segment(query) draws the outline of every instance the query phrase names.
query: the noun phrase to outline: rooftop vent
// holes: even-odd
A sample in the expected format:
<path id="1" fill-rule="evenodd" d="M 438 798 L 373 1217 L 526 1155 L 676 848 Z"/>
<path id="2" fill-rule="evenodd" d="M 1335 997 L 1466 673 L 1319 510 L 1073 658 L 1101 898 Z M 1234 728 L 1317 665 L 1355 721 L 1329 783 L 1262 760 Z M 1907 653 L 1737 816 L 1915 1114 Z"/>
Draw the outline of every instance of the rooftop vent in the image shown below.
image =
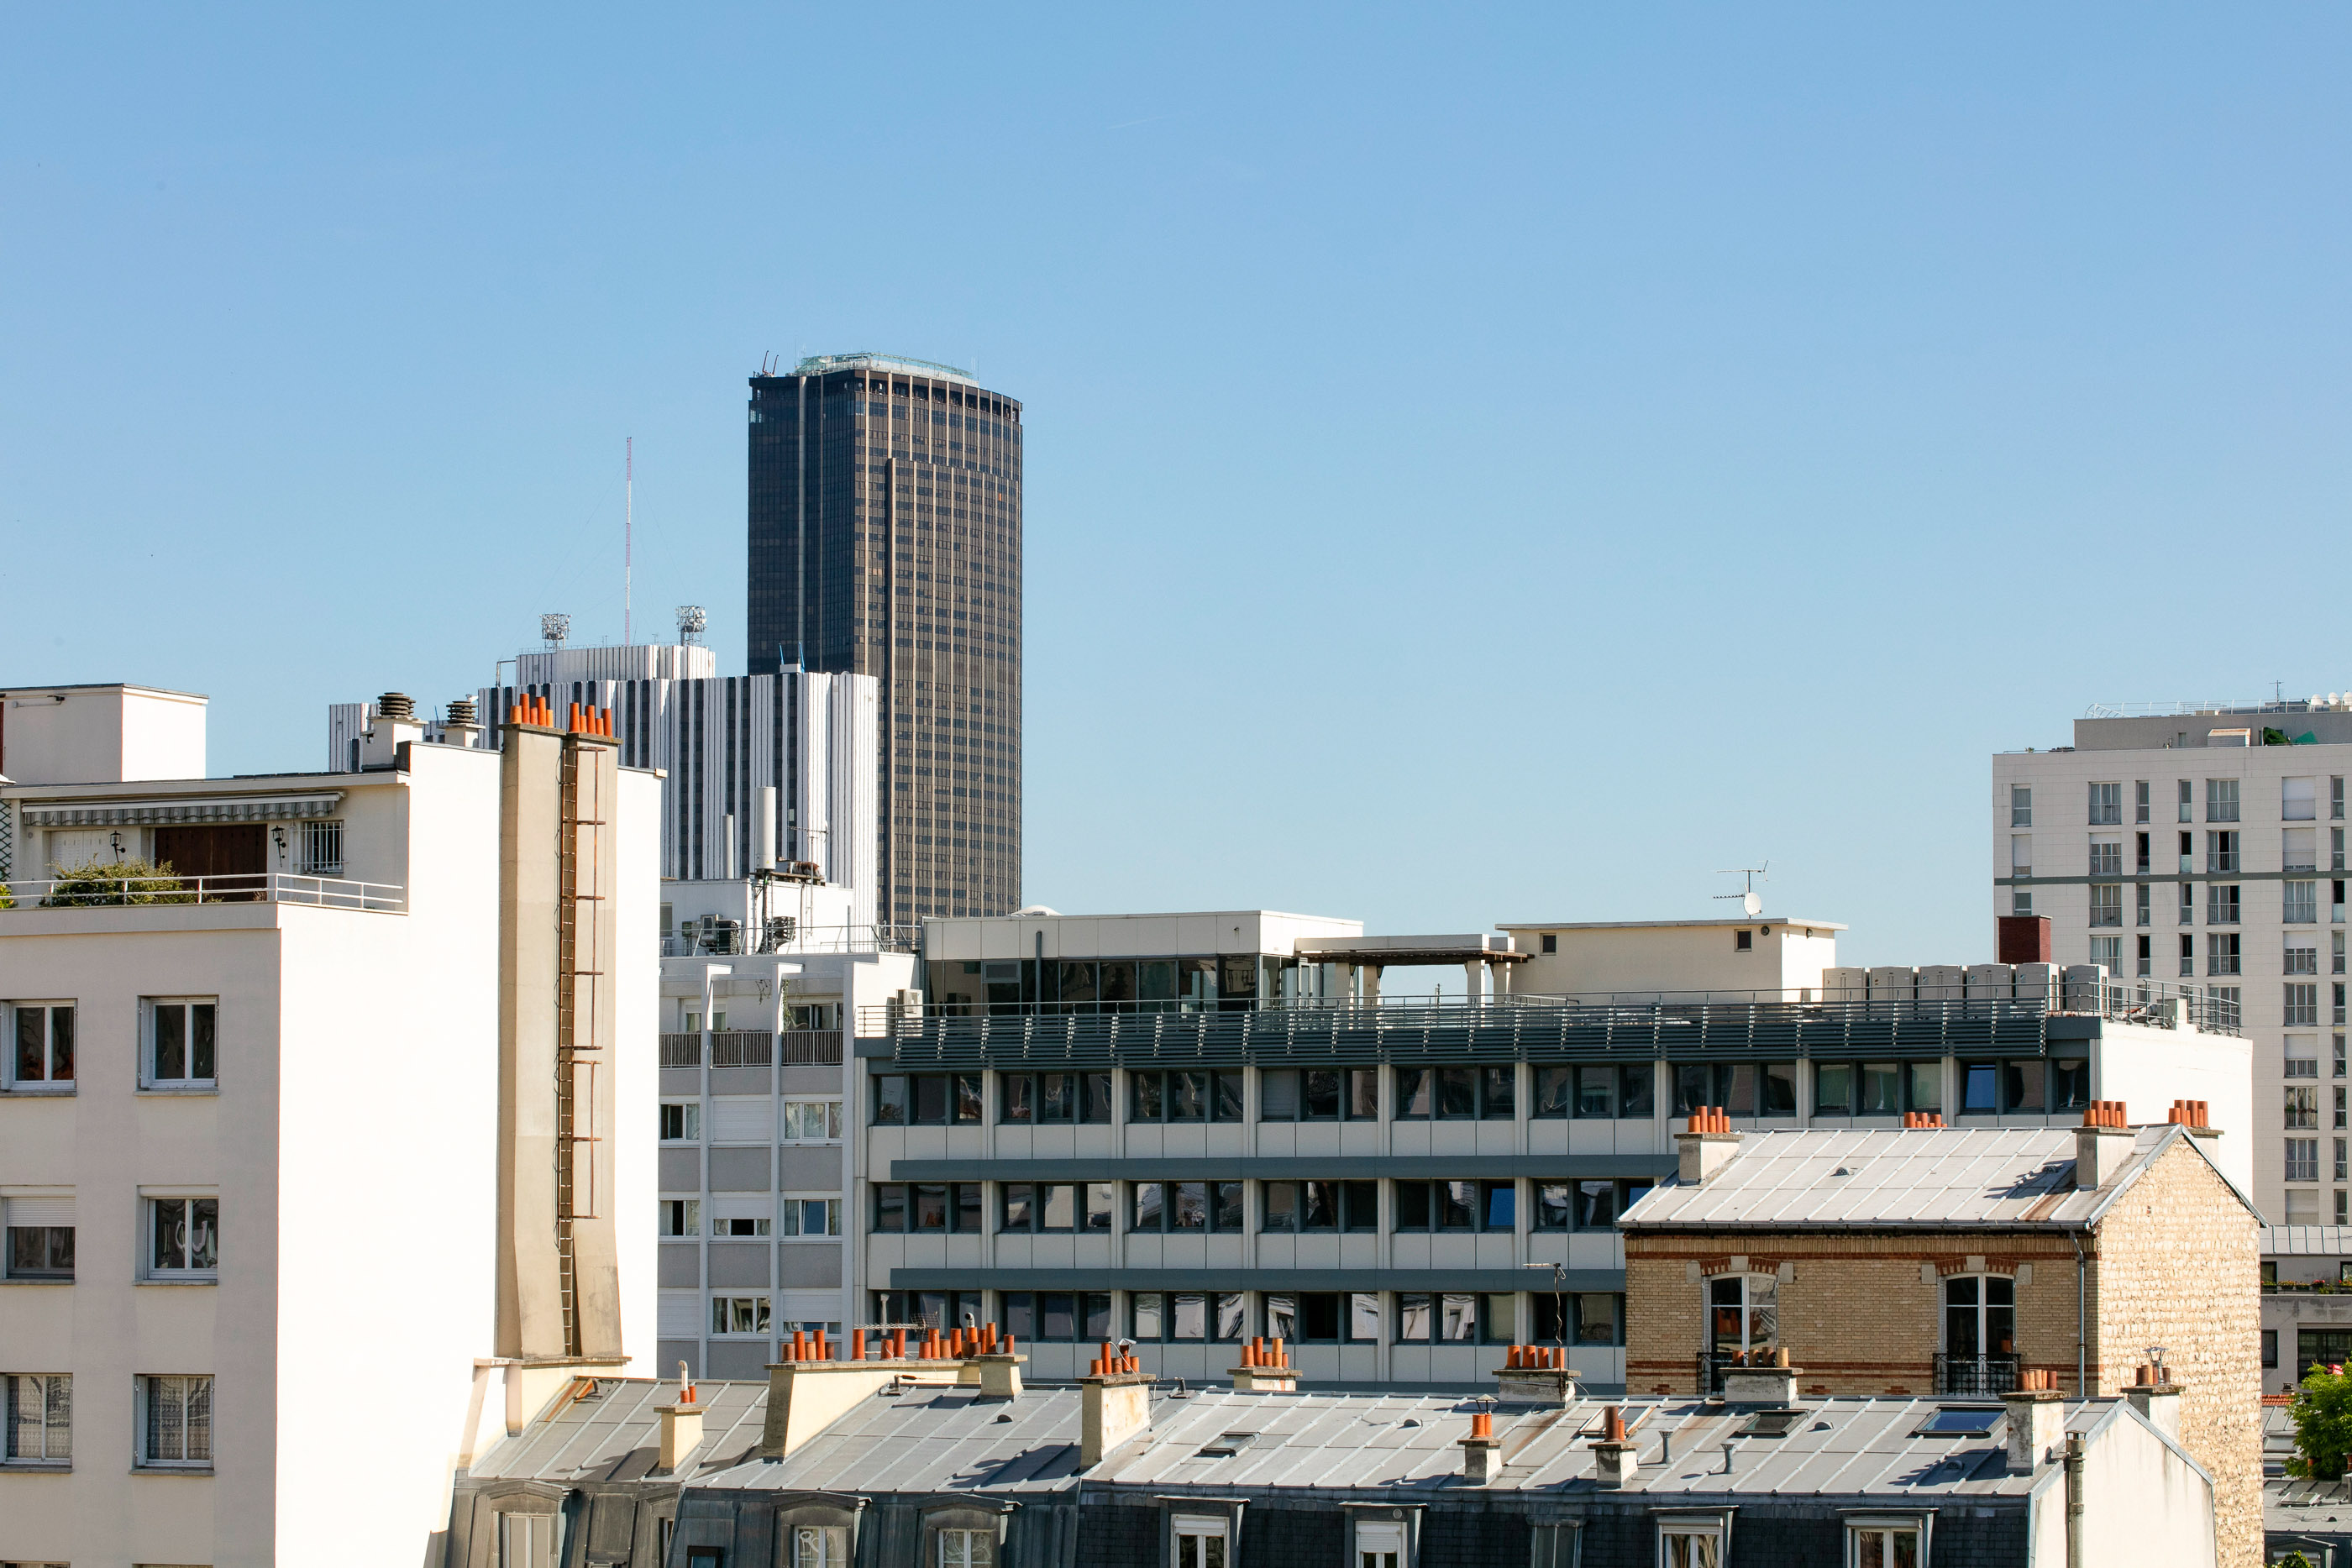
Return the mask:
<path id="1" fill-rule="evenodd" d="M 414 719 L 414 702 L 407 695 L 396 692 L 386 692 L 378 700 L 378 712 L 380 716 L 398 721 L 409 721 Z"/>

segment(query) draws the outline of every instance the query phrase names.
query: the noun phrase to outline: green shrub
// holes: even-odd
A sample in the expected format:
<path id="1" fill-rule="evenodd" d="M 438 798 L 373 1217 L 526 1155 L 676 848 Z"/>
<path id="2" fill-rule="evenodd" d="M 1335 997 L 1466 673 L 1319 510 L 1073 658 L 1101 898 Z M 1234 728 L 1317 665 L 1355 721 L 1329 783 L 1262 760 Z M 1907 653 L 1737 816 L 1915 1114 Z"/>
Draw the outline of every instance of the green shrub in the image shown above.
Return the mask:
<path id="1" fill-rule="evenodd" d="M 140 858 L 108 862 L 94 860 L 78 866 L 61 868 L 49 894 L 41 903 L 46 907 L 194 903 L 197 896 L 176 877 L 170 862 L 154 863 Z"/>
<path id="2" fill-rule="evenodd" d="M 2352 1376 L 2346 1375 L 2340 1364 L 2315 1364 L 2305 1375 L 2290 1408 L 2303 1474 L 2320 1480 L 2342 1478 L 2352 1452 Z"/>

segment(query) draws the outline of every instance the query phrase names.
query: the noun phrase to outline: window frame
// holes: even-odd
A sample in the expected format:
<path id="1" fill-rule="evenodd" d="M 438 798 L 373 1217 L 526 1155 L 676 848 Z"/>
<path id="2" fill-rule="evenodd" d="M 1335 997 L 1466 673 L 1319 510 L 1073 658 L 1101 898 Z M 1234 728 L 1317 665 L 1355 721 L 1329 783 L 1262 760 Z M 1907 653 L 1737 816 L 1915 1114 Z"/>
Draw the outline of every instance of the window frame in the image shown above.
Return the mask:
<path id="1" fill-rule="evenodd" d="M 773 1322 L 773 1296 L 772 1291 L 749 1294 L 721 1293 L 714 1292 L 709 1296 L 710 1326 L 708 1338 L 737 1342 L 772 1336 Z M 731 1320 L 735 1315 L 735 1303 L 751 1303 L 750 1314 L 753 1326 L 748 1329 L 720 1326 L 722 1312 Z"/>
<path id="2" fill-rule="evenodd" d="M 218 1194 L 142 1194 L 142 1267 L 138 1279 L 144 1283 L 193 1284 L 215 1284 L 219 1277 L 218 1257 L 222 1234 Z M 202 1221 L 201 1207 L 209 1205 L 212 1226 L 210 1263 L 167 1265 L 155 1260 L 163 1239 L 158 1228 L 164 1221 L 163 1208 L 168 1205 L 186 1205 L 185 1216 L 179 1223 L 191 1232 Z M 192 1256 L 193 1237 L 181 1242 L 180 1256 Z"/>
<path id="3" fill-rule="evenodd" d="M 219 996 L 180 995 L 143 997 L 139 999 L 141 1037 L 138 1089 L 142 1093 L 215 1093 L 218 1092 L 221 1044 Z M 159 1060 L 163 1019 L 168 1010 L 178 1010 L 183 1019 L 181 1050 L 186 1054 L 184 1065 L 191 1069 L 199 1065 L 198 1009 L 204 1009 L 204 1021 L 210 1035 L 211 1075 L 169 1078 L 161 1074 Z"/>
<path id="4" fill-rule="evenodd" d="M 16 1373 L 0 1375 L 0 1465 L 12 1469 L 69 1470 L 72 1467 L 72 1375 L 68 1373 Z M 36 1428 L 41 1437 L 40 1453 L 27 1455 L 19 1449 L 19 1437 L 25 1424 L 16 1416 L 20 1397 L 26 1384 L 37 1385 L 40 1402 L 40 1416 Z M 62 1406 L 62 1421 L 58 1419 L 59 1403 Z"/>
<path id="5" fill-rule="evenodd" d="M 781 1241 L 797 1245 L 806 1242 L 837 1240 L 843 1234 L 844 1218 L 842 1212 L 845 1198 L 838 1194 L 787 1191 L 777 1194 L 778 1210 L 774 1233 Z M 820 1221 L 826 1228 L 813 1231 L 807 1228 L 809 1205 L 824 1204 Z"/>
<path id="6" fill-rule="evenodd" d="M 135 1379 L 134 1422 L 134 1469 L 197 1472 L 213 1470 L 216 1458 L 215 1429 L 216 1425 L 215 1378 L 211 1375 L 176 1374 L 142 1374 Z M 180 1396 L 181 1457 L 173 1458 L 157 1455 L 158 1435 L 153 1428 L 155 1401 L 163 1385 L 174 1385 Z M 200 1391 L 203 1397 L 204 1417 L 201 1425 L 205 1453 L 200 1458 L 186 1457 L 196 1425 L 188 1416 Z"/>
<path id="7" fill-rule="evenodd" d="M 79 998 L 62 999 L 28 998 L 6 1004 L 7 1029 L 5 1052 L 0 1054 L 0 1090 L 30 1094 L 70 1094 L 76 1092 Z M 22 1073 L 26 1014 L 40 1013 L 38 1051 L 43 1075 L 28 1078 Z M 59 1013 L 65 1017 L 64 1054 L 68 1071 L 57 1073 L 58 1043 L 57 1025 Z"/>
<path id="8" fill-rule="evenodd" d="M 1912 1537 L 1913 1561 L 1924 1568 L 1930 1561 L 1929 1553 L 1933 1514 L 1925 1513 L 1875 1513 L 1848 1516 L 1845 1521 L 1843 1563 L 1849 1568 L 1861 1568 L 1865 1537 L 1875 1536 L 1882 1538 L 1880 1561 L 1890 1565 L 1895 1562 L 1895 1537 L 1906 1535 Z"/>
<path id="9" fill-rule="evenodd" d="M 845 1119 L 842 1096 L 793 1096 L 781 1098 L 778 1141 L 780 1145 L 797 1146 L 837 1145 L 843 1142 Z M 803 1107 L 802 1121 L 808 1120 L 807 1107 L 824 1107 L 821 1118 L 827 1130 L 819 1134 L 795 1134 L 787 1131 L 793 1122 L 794 1107 Z"/>
<path id="10" fill-rule="evenodd" d="M 986 1119 L 986 1075 L 981 1071 L 917 1072 L 869 1072 L 869 1125 L 879 1129 L 918 1126 L 981 1127 Z M 940 1114 L 935 1118 L 921 1114 L 924 1083 L 939 1082 Z M 884 1085 L 894 1082 L 900 1086 L 898 1092 L 901 1115 L 887 1118 L 883 1113 L 889 1095 Z M 966 1083 L 970 1085 L 969 1098 L 963 1091 Z M 962 1113 L 966 1105 L 971 1107 L 971 1114 Z"/>

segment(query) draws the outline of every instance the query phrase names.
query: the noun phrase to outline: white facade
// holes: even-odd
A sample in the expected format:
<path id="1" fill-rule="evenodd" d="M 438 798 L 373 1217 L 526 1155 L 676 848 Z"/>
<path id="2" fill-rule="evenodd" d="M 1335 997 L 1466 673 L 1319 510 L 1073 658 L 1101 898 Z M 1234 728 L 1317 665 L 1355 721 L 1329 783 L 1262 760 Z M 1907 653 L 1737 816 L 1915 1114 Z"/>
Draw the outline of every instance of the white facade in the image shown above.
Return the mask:
<path id="1" fill-rule="evenodd" d="M 520 1366 L 493 1366 L 500 1262 L 500 759 L 492 752 L 410 741 L 394 765 L 362 773 L 16 785 L 0 792 L 16 831 L 9 907 L 0 908 L 0 1003 L 10 1047 L 0 1084 L 0 1223 L 70 1230 L 70 1242 L 30 1270 L 12 1245 L 0 1291 L 0 1375 L 68 1379 L 60 1457 L 0 1461 L 0 1560 L 79 1563 L 416 1563 L 446 1521 L 450 1477 L 475 1428 L 502 1417 L 501 1379 L 531 1405 L 555 1385 Z M 617 925 L 635 962 L 613 977 L 620 1048 L 607 1068 L 627 1124 L 641 1124 L 654 1100 L 655 779 L 627 772 L 621 780 Z M 211 826 L 246 861 L 167 902 L 54 907 L 43 884 L 58 840 L 100 831 L 143 856 L 158 833 Z M 651 1145 L 621 1140 L 613 1152 L 623 1335 L 640 1369 L 650 1369 L 655 1322 Z M 168 1427 L 193 1391 L 209 1428 L 175 1442 Z M 302 856 L 332 841 L 339 874 L 305 875 Z M 59 1015 L 71 1019 L 71 1061 L 55 1051 Z M 351 1508 L 358 1476 L 369 1498 L 363 1521 Z M 15 1047 L 26 1038 L 49 1048 L 37 1062 Z"/>
<path id="2" fill-rule="evenodd" d="M 128 684 L 11 687 L 0 694 L 0 778 L 21 783 L 61 783 L 97 779 L 201 778 L 205 770 L 205 697 Z"/>
<path id="3" fill-rule="evenodd" d="M 1512 977 L 1515 993 L 1564 995 L 1723 994 L 1728 996 L 1777 995 L 1793 1001 L 1819 998 L 1822 971 L 1835 965 L 1836 935 L 1846 928 L 1838 923 L 1758 915 L 1738 919 L 1608 923 L 1503 923 L 1498 925 L 1530 959 Z"/>
<path id="4" fill-rule="evenodd" d="M 2105 963 L 2116 977 L 2235 993 L 2251 1051 L 2252 1193 L 2270 1223 L 2291 1226 L 2352 1222 L 2346 1073 L 2345 778 L 2352 772 L 2352 710 L 2295 704 L 2077 720 L 2073 748 L 1996 755 L 1991 768 L 1993 913 L 2046 917 L 2057 964 Z M 2265 728 L 2307 743 L 2258 745 Z"/>
<path id="5" fill-rule="evenodd" d="M 793 1330 L 817 1325 L 835 1336 L 857 1319 L 855 1257 L 863 1241 L 849 1200 L 859 1104 L 845 1092 L 855 1017 L 899 1002 L 914 982 L 913 956 L 877 949 L 869 932 L 846 942 L 839 927 L 803 926 L 800 939 L 769 954 L 666 956 L 661 963 L 661 1055 L 658 1161 L 659 1364 L 667 1373 L 682 1362 L 698 1376 L 759 1379 Z M 709 884 L 667 884 L 671 897 Z"/>

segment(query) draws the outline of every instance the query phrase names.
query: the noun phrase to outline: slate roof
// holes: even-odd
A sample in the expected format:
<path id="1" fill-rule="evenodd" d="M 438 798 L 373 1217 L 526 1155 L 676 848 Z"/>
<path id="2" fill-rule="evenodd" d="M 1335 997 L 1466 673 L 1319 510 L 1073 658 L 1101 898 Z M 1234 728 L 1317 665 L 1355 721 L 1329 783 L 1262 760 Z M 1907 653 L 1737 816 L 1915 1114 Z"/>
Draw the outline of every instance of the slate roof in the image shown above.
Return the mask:
<path id="1" fill-rule="evenodd" d="M 1746 1134 L 1738 1154 L 1703 1185 L 1664 1182 L 1630 1207 L 1618 1223 L 1622 1229 L 1759 1228 L 1780 1230 L 1835 1228 L 2086 1228 L 2177 1140 L 2198 1145 L 2182 1128 L 2162 1123 L 2136 1128 L 2131 1152 L 2112 1182 L 2093 1192 L 2074 1187 L 2075 1129 L 2069 1128 L 1888 1130 L 1826 1129 Z"/>
<path id="2" fill-rule="evenodd" d="M 1112 1484 L 1208 1495 L 1271 1488 L 1328 1493 L 1374 1490 L 1390 1497 L 1458 1491 L 1474 1399 L 1338 1391 L 1274 1395 L 1208 1390 L 1180 1397 L 1154 1390 L 1150 1426 L 1084 1475 L 1088 1488 Z M 1811 1402 L 1790 1435 L 1775 1438 L 1737 1436 L 1760 1407 L 1675 1398 L 1622 1401 L 1643 1464 L 1638 1490 L 1675 1498 L 1788 1495 L 1920 1499 L 1953 1496 L 2022 1496 L 2053 1476 L 2009 1476 L 2005 1466 L 2006 1423 L 1996 1404 L 1983 1437 L 1916 1436 L 1937 1410 L 1966 1401 L 1842 1397 Z M 1074 1388 L 1032 1389 L 1017 1401 L 989 1400 L 968 1389 L 928 1388 L 867 1398 L 782 1462 L 754 1461 L 696 1479 L 701 1488 L 840 1492 L 1012 1495 L 1063 1491 L 1076 1481 L 1081 1395 Z M 1562 1410 L 1507 1405 L 1495 1410 L 1503 1469 L 1486 1490 L 1593 1490 L 1592 1439 L 1602 1422 L 1603 1402 L 1585 1399 Z M 2139 1420 L 2126 1402 L 2107 1399 L 2069 1405 L 2066 1428 L 2090 1435 L 2118 1420 Z M 1660 1465 L 1661 1443 L 1670 1436 L 1674 1461 Z M 1726 1440 L 1736 1444 L 1730 1474 L 1724 1474 Z"/>
<path id="3" fill-rule="evenodd" d="M 688 1457 L 688 1466 L 675 1477 L 654 1475 L 659 1443 L 658 1406 L 676 1402 L 677 1383 L 632 1379 L 598 1379 L 594 1396 L 555 1405 L 516 1434 L 478 1456 L 468 1473 L 474 1479 L 530 1479 L 560 1483 L 610 1481 L 694 1479 L 756 1458 L 761 1437 L 769 1386 L 766 1383 L 699 1381 L 696 1392 L 705 1408 L 703 1442 Z"/>

